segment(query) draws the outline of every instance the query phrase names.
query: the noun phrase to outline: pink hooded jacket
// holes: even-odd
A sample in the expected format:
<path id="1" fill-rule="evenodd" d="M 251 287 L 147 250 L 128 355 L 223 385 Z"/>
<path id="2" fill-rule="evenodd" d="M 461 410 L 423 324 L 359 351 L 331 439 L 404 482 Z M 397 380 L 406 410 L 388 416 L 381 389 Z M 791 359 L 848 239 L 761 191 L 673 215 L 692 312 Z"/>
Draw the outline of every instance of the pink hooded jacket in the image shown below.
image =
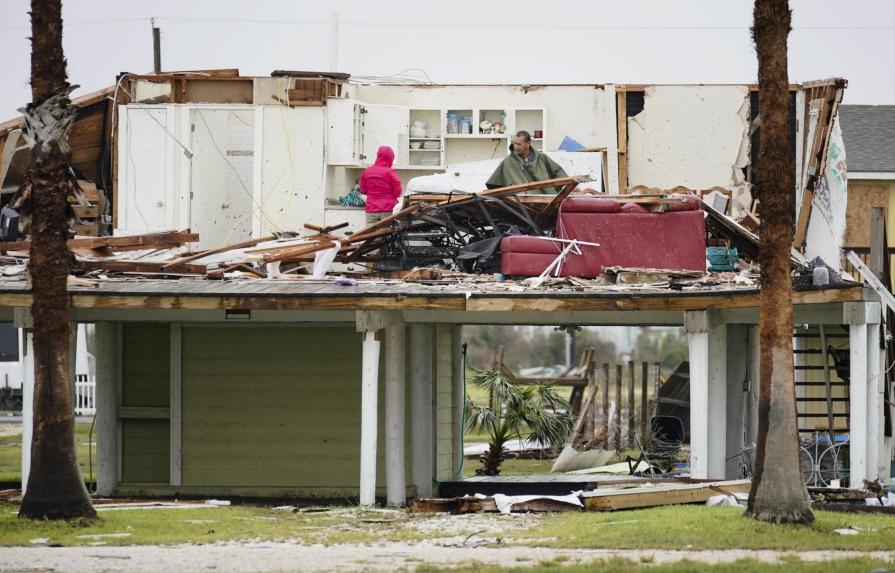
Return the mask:
<path id="1" fill-rule="evenodd" d="M 367 196 L 365 212 L 391 212 L 402 192 L 401 183 L 395 171 L 391 168 L 394 160 L 394 151 L 389 146 L 381 146 L 378 150 L 375 164 L 363 171 L 360 180 L 360 192 Z"/>

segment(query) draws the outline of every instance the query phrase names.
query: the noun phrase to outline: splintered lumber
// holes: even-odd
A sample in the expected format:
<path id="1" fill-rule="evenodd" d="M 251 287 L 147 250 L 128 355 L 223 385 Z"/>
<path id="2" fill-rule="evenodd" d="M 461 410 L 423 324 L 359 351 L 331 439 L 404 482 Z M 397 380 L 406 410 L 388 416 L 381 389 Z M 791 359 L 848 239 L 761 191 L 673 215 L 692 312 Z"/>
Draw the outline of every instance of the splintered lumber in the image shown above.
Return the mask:
<path id="1" fill-rule="evenodd" d="M 373 236 L 372 233 L 388 227 L 394 222 L 414 213 L 420 209 L 420 205 L 416 204 L 402 210 L 360 230 L 351 236 L 354 243 L 360 240 L 364 240 Z"/>
<path id="2" fill-rule="evenodd" d="M 332 238 L 313 243 L 303 244 L 292 247 L 279 250 L 268 255 L 264 255 L 261 259 L 264 263 L 269 263 L 279 261 L 293 261 L 300 260 L 309 255 L 335 247 L 335 240 L 341 244 L 340 253 L 348 251 L 353 249 L 353 244 L 388 235 L 392 233 L 392 229 L 380 229 L 375 231 L 365 233 L 363 236 L 356 234 L 348 237 Z"/>
<path id="3" fill-rule="evenodd" d="M 586 511 L 609 511 L 681 504 L 703 503 L 715 495 L 725 494 L 748 493 L 751 487 L 751 479 L 734 480 L 688 484 L 670 484 L 654 485 L 623 489 L 599 489 L 581 494 Z"/>
<path id="4" fill-rule="evenodd" d="M 70 249 L 89 249 L 110 248 L 118 250 L 155 249 L 181 245 L 185 243 L 199 241 L 199 235 L 192 233 L 188 230 L 182 231 L 168 231 L 137 235 L 81 238 L 69 239 L 67 244 Z M 13 242 L 0 242 L 0 251 L 26 251 L 30 249 L 30 241 L 17 241 Z"/>
<path id="5" fill-rule="evenodd" d="M 187 263 L 212 255 L 218 254 L 237 249 L 255 246 L 259 243 L 268 241 L 275 240 L 277 236 L 271 235 L 262 237 L 251 239 L 200 252 L 177 259 L 165 265 L 166 268 L 180 264 Z"/>
<path id="6" fill-rule="evenodd" d="M 128 273 L 177 274 L 185 274 L 204 275 L 207 269 L 205 265 L 182 263 L 173 266 L 164 262 L 130 261 L 116 261 L 100 260 L 94 261 L 78 260 L 75 266 L 86 271 L 124 272 Z"/>
<path id="7" fill-rule="evenodd" d="M 350 224 L 346 220 L 345 222 L 330 226 L 322 227 L 316 225 L 305 223 L 304 227 L 310 230 L 314 230 L 323 235 L 331 233 L 333 231 L 341 229 L 346 227 Z"/>
<path id="8" fill-rule="evenodd" d="M 375 274 L 382 278 L 397 279 L 407 281 L 419 281 L 440 280 L 442 277 L 441 269 L 420 268 L 418 269 L 390 271 L 381 271 Z"/>
<path id="9" fill-rule="evenodd" d="M 513 195 L 527 191 L 541 189 L 549 187 L 564 187 L 575 182 L 575 185 L 592 180 L 587 176 L 571 176 L 569 177 L 551 179 L 508 186 L 500 188 L 492 189 L 479 193 L 480 196 L 501 197 L 507 195 Z"/>
<path id="10" fill-rule="evenodd" d="M 433 202 L 441 204 L 454 203 L 468 200 L 477 195 L 487 197 L 501 197 L 549 187 L 563 187 L 562 194 L 568 186 L 572 187 L 565 193 L 566 197 L 580 183 L 591 181 L 590 177 L 584 176 L 572 176 L 570 177 L 558 178 L 508 186 L 499 188 L 485 190 L 478 193 L 472 193 L 464 191 L 454 191 L 448 194 L 425 193 L 407 196 L 407 202 Z M 548 200 L 553 199 L 548 196 Z"/>
<path id="11" fill-rule="evenodd" d="M 577 186 L 578 182 L 570 182 L 563 187 L 561 191 L 554 196 L 551 200 L 541 211 L 538 216 L 537 221 L 539 225 L 543 225 L 549 217 L 553 215 L 559 208 L 563 200 L 564 200 L 574 191 Z"/>

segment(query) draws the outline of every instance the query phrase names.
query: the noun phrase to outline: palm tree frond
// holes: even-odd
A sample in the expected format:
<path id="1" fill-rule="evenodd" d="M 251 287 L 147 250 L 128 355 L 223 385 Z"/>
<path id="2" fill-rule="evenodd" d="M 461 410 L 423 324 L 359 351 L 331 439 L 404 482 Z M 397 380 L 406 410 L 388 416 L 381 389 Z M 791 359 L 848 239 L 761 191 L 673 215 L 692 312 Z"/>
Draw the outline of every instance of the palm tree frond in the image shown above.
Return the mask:
<path id="1" fill-rule="evenodd" d="M 493 410 L 486 406 L 479 406 L 471 402 L 467 402 L 466 415 L 466 420 L 465 422 L 467 430 L 479 433 L 493 433 L 496 420 L 496 416 Z"/>

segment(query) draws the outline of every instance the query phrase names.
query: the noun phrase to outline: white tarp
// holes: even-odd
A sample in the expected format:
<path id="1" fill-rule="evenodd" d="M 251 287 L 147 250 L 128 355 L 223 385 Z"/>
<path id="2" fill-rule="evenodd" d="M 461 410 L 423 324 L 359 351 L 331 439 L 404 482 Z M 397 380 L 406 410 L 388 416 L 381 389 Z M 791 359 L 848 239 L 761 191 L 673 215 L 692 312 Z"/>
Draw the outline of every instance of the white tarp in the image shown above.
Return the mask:
<path id="1" fill-rule="evenodd" d="M 846 225 L 847 189 L 847 175 L 846 154 L 838 118 L 836 118 L 832 127 L 825 170 L 815 189 L 806 237 L 805 254 L 809 260 L 819 256 L 833 269 L 841 271 L 840 254 L 843 243 Z"/>

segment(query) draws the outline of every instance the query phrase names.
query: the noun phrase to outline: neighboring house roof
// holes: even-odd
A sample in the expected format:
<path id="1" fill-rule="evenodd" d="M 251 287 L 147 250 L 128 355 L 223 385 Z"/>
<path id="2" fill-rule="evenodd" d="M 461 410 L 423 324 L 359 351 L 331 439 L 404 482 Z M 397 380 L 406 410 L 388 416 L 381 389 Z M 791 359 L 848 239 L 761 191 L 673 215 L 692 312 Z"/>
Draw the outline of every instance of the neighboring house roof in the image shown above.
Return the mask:
<path id="1" fill-rule="evenodd" d="M 840 105 L 839 110 L 839 119 L 844 141 L 849 172 L 895 172 L 895 105 Z"/>

